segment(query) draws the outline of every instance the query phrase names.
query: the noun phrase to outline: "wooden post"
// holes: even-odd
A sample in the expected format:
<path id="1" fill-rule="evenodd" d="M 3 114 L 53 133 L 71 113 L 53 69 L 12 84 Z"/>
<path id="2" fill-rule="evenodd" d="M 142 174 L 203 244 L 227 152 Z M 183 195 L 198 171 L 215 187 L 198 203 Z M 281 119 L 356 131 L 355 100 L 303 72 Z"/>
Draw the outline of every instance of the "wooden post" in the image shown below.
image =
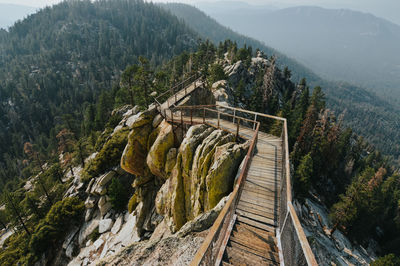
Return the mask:
<path id="1" fill-rule="evenodd" d="M 171 108 L 170 110 L 172 123 L 173 126 L 174 123 L 174 119 L 173 114 Z"/>
<path id="2" fill-rule="evenodd" d="M 206 112 L 205 108 L 203 108 L 203 122 L 205 125 L 205 112 Z"/>
<path id="3" fill-rule="evenodd" d="M 178 93 L 174 94 L 175 98 L 175 105 L 177 102 L 177 94 Z"/>
<path id="4" fill-rule="evenodd" d="M 218 111 L 217 110 L 218 116 L 217 128 L 220 128 L 220 112 Z"/>
<path id="5" fill-rule="evenodd" d="M 255 114 L 254 125 L 253 126 L 253 130 L 255 130 L 257 118 L 257 114 Z"/>
<path id="6" fill-rule="evenodd" d="M 181 129 L 182 139 L 183 141 L 184 133 L 184 127 L 183 118 L 182 109 L 180 113 L 181 113 Z"/>
<path id="7" fill-rule="evenodd" d="M 193 116 L 193 110 L 194 109 L 190 108 L 190 120 L 192 126 L 193 124 L 193 120 L 192 122 Z"/>
<path id="8" fill-rule="evenodd" d="M 183 124 L 183 117 L 182 110 L 180 111 L 181 115 L 181 124 Z"/>
<path id="9" fill-rule="evenodd" d="M 236 109 L 234 109 L 233 123 L 235 123 L 235 121 Z"/>
<path id="10" fill-rule="evenodd" d="M 237 128 L 236 132 L 235 141 L 236 143 L 238 141 L 239 133 L 240 122 L 240 118 L 238 118 L 237 121 Z"/>

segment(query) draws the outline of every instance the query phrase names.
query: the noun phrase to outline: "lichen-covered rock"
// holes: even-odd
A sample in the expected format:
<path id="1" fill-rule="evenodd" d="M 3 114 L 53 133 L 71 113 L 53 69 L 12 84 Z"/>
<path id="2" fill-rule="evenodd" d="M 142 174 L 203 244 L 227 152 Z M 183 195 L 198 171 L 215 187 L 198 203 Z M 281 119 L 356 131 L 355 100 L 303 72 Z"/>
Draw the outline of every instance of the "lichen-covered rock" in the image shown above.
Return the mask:
<path id="1" fill-rule="evenodd" d="M 158 135 L 156 139 L 151 147 L 147 156 L 147 164 L 152 174 L 164 180 L 168 177 L 165 171 L 165 166 L 167 154 L 170 149 L 174 146 L 174 134 L 171 125 L 164 120 L 158 127 Z"/>
<path id="2" fill-rule="evenodd" d="M 206 188 L 206 177 L 209 171 L 211 165 L 214 161 L 216 157 L 214 156 L 216 148 L 220 146 L 233 141 L 235 137 L 231 134 L 227 134 L 227 133 L 221 130 L 216 130 L 205 139 L 202 144 L 197 148 L 193 163 L 193 169 L 191 179 L 191 195 L 190 202 L 186 203 L 191 207 L 190 213 L 187 214 L 189 219 L 192 219 L 197 216 L 204 211 L 204 200 Z"/>
<path id="3" fill-rule="evenodd" d="M 209 210 L 213 208 L 217 205 L 221 198 L 227 195 L 232 189 L 234 181 L 235 175 L 243 157 L 245 156 L 246 152 L 249 147 L 249 142 L 242 144 L 228 143 L 224 145 L 217 147 L 214 157 L 214 162 L 210 169 L 208 174 L 206 178 L 206 188 L 207 192 L 206 196 L 204 200 L 204 210 Z"/>
<path id="4" fill-rule="evenodd" d="M 232 142 L 234 139 L 234 135 L 202 125 L 191 127 L 180 146 L 175 165 L 171 173 L 170 178 L 166 181 L 158 192 L 155 203 L 157 212 L 164 217 L 172 232 L 179 230 L 184 224 L 205 211 L 214 208 L 218 201 L 228 194 L 232 190 L 232 186 L 236 171 L 245 153 L 245 145 L 240 145 Z M 223 149 L 228 155 L 222 154 L 218 149 L 218 156 L 215 156 L 218 147 L 226 147 Z M 213 185 L 220 186 L 222 188 L 214 188 Z M 225 181 L 229 184 L 220 184 Z M 219 176 L 218 171 L 223 171 Z"/>
<path id="5" fill-rule="evenodd" d="M 144 113 L 139 113 L 134 121 L 131 126 L 132 129 L 129 135 L 128 139 L 128 143 L 125 149 L 121 158 L 121 167 L 126 171 L 132 174 L 142 176 L 146 174 L 145 171 L 147 166 L 146 163 L 148 138 L 152 130 L 152 122 L 155 115 L 151 112 L 146 112 Z"/>
<path id="6" fill-rule="evenodd" d="M 171 148 L 168 152 L 166 156 L 165 168 L 165 172 L 167 175 L 171 173 L 176 163 L 177 151 L 177 149 L 175 148 Z"/>

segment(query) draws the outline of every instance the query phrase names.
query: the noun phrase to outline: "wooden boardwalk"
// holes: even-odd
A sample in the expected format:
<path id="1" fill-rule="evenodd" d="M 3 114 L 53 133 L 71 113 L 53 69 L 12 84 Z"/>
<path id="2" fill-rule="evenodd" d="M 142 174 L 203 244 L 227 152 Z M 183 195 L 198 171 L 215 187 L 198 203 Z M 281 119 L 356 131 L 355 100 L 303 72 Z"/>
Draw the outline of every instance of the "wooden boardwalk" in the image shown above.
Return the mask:
<path id="1" fill-rule="evenodd" d="M 278 219 L 278 205 L 279 199 L 278 195 L 282 165 L 282 158 L 281 139 L 259 131 L 255 155 L 253 156 L 247 176 L 243 184 L 243 189 L 236 208 L 232 230 L 222 259 L 222 265 L 279 265 L 279 254 L 276 237 L 276 230 Z"/>
<path id="2" fill-rule="evenodd" d="M 188 85 L 190 86 L 188 86 L 169 97 L 167 101 L 163 102 L 161 105 L 161 110 L 162 114 L 166 109 L 168 109 L 172 106 L 180 101 L 195 90 L 202 84 L 199 78 L 193 82 Z"/>
<path id="3" fill-rule="evenodd" d="M 251 145 L 246 157 L 244 165 L 237 183 L 226 204 L 211 228 L 204 242 L 195 255 L 191 263 L 192 266 L 205 265 L 278 265 L 286 260 L 291 265 L 318 265 L 313 254 L 293 206 L 292 201 L 288 147 L 287 122 L 285 118 L 268 115 L 241 109 L 217 105 L 176 107 L 182 99 L 202 85 L 201 79 L 195 79 L 199 76 L 195 76 L 186 80 L 192 82 L 179 91 L 174 89 L 180 87 L 184 82 L 169 91 L 175 95 L 168 98 L 165 102 L 161 103 L 161 97 L 156 101 L 159 110 L 166 120 L 175 124 L 181 124 L 183 133 L 185 129 L 184 125 L 205 124 L 228 131 L 242 138 L 251 140 Z M 262 117 L 282 122 L 282 138 L 259 131 L 260 123 L 256 117 Z M 283 239 L 287 245 L 281 245 Z M 280 199 L 280 193 L 285 196 Z M 295 244 L 298 248 L 291 248 Z M 249 118 L 254 115 L 254 120 Z M 236 114 L 242 114 L 241 118 Z M 279 240 L 279 251 L 277 236 Z"/>

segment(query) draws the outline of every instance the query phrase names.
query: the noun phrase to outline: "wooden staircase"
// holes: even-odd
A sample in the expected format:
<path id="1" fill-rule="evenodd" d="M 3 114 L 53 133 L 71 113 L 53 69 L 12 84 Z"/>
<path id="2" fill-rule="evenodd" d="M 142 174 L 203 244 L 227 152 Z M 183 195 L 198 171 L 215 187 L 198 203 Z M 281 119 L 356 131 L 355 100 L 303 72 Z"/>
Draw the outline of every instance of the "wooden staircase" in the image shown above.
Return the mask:
<path id="1" fill-rule="evenodd" d="M 276 229 L 278 220 L 277 211 L 279 200 L 279 188 L 282 164 L 281 139 L 261 132 L 259 132 L 256 151 L 250 165 L 246 180 L 244 181 L 242 191 L 239 198 L 234 217 L 235 222 L 230 233 L 229 238 L 222 260 L 222 265 L 279 265 L 279 252 L 276 237 Z"/>

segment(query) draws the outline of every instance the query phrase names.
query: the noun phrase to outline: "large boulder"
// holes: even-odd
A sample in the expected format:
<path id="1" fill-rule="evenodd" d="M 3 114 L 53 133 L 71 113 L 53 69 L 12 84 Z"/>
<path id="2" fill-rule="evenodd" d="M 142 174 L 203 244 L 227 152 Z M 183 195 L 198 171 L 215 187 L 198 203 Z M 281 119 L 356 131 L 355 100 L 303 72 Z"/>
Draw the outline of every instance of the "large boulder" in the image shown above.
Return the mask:
<path id="1" fill-rule="evenodd" d="M 171 148 L 168 152 L 166 156 L 165 168 L 165 172 L 167 175 L 171 173 L 176 163 L 177 151 L 177 149 L 175 148 Z"/>
<path id="2" fill-rule="evenodd" d="M 189 219 L 192 219 L 197 216 L 204 211 L 204 199 L 206 191 L 206 177 L 212 164 L 214 163 L 215 159 L 214 155 L 217 148 L 222 145 L 232 142 L 235 138 L 232 134 L 228 134 L 221 130 L 216 130 L 205 139 L 202 144 L 197 148 L 193 163 L 193 168 L 191 177 L 190 182 L 191 192 L 191 196 L 190 201 L 185 204 L 191 208 L 189 213 L 187 213 Z"/>
<path id="3" fill-rule="evenodd" d="M 179 230 L 184 224 L 205 211 L 211 209 L 225 196 L 232 190 L 233 182 L 238 167 L 245 153 L 247 145 L 241 145 L 233 142 L 234 136 L 223 131 L 202 125 L 191 127 L 180 146 L 175 165 L 171 173 L 170 178 L 166 181 L 158 192 L 155 203 L 157 212 L 164 217 L 172 232 Z M 221 186 L 221 188 L 216 188 L 213 186 Z M 226 181 L 228 184 L 221 184 Z M 222 152 L 223 150 L 227 155 Z"/>
<path id="4" fill-rule="evenodd" d="M 165 165 L 168 151 L 174 146 L 174 135 L 173 130 L 171 125 L 164 120 L 158 127 L 158 135 L 150 149 L 150 150 L 147 156 L 147 164 L 152 174 L 164 180 L 168 177 L 165 171 Z"/>
<path id="5" fill-rule="evenodd" d="M 121 158 L 121 167 L 126 171 L 132 174 L 136 175 L 141 176 L 146 174 L 146 159 L 147 155 L 148 139 L 150 134 L 152 130 L 152 124 L 154 117 L 154 112 L 143 112 L 145 113 L 140 113 L 135 116 L 135 121 L 131 125 L 132 130 L 131 131 L 128 138 L 128 143 L 125 149 Z"/>
<path id="6" fill-rule="evenodd" d="M 207 193 L 204 199 L 204 210 L 209 210 L 215 207 L 221 199 L 232 191 L 234 181 L 237 170 L 246 152 L 249 147 L 249 141 L 243 144 L 228 143 L 224 145 L 217 147 L 214 156 L 214 162 L 210 169 L 208 174 L 206 178 L 206 189 Z"/>

